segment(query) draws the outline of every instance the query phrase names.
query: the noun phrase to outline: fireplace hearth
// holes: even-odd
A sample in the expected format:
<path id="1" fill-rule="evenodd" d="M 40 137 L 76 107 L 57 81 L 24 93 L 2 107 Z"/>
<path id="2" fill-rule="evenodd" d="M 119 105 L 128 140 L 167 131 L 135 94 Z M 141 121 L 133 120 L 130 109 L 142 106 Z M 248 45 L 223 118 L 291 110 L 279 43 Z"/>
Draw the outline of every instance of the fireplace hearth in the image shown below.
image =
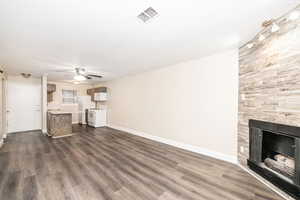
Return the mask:
<path id="1" fill-rule="evenodd" d="M 255 120 L 249 120 L 250 155 L 248 161 L 248 166 L 254 171 L 293 197 L 300 200 L 300 127 L 291 126 Z"/>

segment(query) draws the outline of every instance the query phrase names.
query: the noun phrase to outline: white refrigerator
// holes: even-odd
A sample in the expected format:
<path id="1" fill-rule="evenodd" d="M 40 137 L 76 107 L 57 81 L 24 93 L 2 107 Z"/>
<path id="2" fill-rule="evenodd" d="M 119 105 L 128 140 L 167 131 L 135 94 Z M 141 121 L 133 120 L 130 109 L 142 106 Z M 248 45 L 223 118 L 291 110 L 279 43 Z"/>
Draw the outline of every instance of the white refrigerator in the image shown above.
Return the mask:
<path id="1" fill-rule="evenodd" d="M 86 109 L 90 109 L 95 107 L 95 103 L 91 101 L 91 96 L 79 96 L 78 98 L 79 118 L 79 123 L 82 124 L 86 124 Z"/>

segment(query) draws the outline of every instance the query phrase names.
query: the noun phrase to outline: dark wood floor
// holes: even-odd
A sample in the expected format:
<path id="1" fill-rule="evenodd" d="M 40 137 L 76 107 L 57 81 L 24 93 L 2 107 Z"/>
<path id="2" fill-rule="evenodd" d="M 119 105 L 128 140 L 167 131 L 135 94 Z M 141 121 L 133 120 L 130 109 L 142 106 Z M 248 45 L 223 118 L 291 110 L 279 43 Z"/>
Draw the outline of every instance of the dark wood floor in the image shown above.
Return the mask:
<path id="1" fill-rule="evenodd" d="M 91 128 L 82 128 L 76 127 L 78 134 L 71 137 L 52 140 L 42 135 L 38 132 L 19 133 L 10 135 L 5 145 L 0 151 L 0 200 L 13 200 L 17 199 L 36 200 L 125 200 L 277 200 L 282 199 L 268 189 L 255 179 L 236 166 L 204 156 L 199 155 L 138 137 L 122 132 L 106 128 L 95 129 Z"/>

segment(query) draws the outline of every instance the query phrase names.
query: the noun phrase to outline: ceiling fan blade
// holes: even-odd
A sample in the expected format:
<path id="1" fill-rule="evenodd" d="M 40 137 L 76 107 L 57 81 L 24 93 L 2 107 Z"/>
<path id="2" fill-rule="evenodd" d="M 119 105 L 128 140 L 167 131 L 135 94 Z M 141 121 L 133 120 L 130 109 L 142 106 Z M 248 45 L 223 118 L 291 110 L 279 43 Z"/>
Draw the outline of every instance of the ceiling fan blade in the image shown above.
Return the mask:
<path id="1" fill-rule="evenodd" d="M 54 72 L 63 73 L 72 72 L 76 72 L 74 70 L 70 69 L 66 69 L 64 70 L 54 70 L 50 72 Z"/>
<path id="2" fill-rule="evenodd" d="M 88 75 L 82 75 L 87 79 L 91 79 L 93 78 Z"/>
<path id="3" fill-rule="evenodd" d="M 87 76 L 98 78 L 102 78 L 104 76 L 93 74 L 88 74 Z"/>

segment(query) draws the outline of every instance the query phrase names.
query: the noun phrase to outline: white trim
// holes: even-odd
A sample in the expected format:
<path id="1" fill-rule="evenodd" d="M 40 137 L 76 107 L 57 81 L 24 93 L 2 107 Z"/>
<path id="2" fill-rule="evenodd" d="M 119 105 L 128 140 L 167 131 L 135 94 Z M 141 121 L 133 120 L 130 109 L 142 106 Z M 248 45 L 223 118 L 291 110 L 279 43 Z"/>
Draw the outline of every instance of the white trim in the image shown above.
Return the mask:
<path id="1" fill-rule="evenodd" d="M 51 137 L 54 139 L 60 138 L 67 137 L 74 135 L 75 134 L 67 134 L 69 135 L 57 136 L 52 137 L 54 136 Z"/>
<path id="2" fill-rule="evenodd" d="M 111 128 L 126 132 L 131 134 L 146 138 L 152 140 L 163 143 L 173 146 L 183 149 L 200 154 L 201 154 L 215 158 L 221 160 L 229 162 L 235 164 L 237 164 L 237 157 L 228 155 L 218 152 L 212 151 L 207 149 L 192 145 L 188 144 L 181 143 L 173 140 L 167 139 L 160 137 L 152 135 L 142 132 L 132 129 L 113 125 L 111 124 L 106 125 Z"/>
<path id="3" fill-rule="evenodd" d="M 47 130 L 45 129 L 43 129 L 42 132 L 44 135 L 48 135 Z"/>
<path id="4" fill-rule="evenodd" d="M 47 131 L 47 94 L 48 96 L 47 89 L 47 74 L 43 74 L 41 78 L 41 90 L 42 108 L 41 119 L 42 133 L 45 135 Z"/>
<path id="5" fill-rule="evenodd" d="M 0 142 L 0 149 L 2 147 L 4 143 L 4 139 L 1 139 Z"/>
<path id="6" fill-rule="evenodd" d="M 253 176 L 258 180 L 269 188 L 280 196 L 287 200 L 288 200 L 295 199 L 291 197 L 287 194 L 282 191 L 272 184 L 265 179 L 260 176 L 256 173 L 250 169 L 244 166 L 239 163 L 238 166 L 248 173 Z"/>

